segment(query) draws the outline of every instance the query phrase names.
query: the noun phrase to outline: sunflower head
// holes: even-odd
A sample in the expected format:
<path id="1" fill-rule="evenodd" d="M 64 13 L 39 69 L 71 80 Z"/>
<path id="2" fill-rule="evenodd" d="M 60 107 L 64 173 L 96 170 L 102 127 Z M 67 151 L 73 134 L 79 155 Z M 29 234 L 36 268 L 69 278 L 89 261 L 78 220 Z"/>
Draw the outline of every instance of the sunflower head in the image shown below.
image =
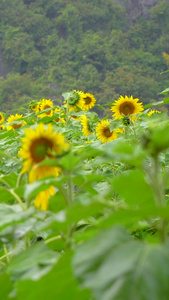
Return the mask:
<path id="1" fill-rule="evenodd" d="M 86 115 L 83 115 L 81 118 L 82 131 L 87 138 L 89 134 L 93 134 L 95 129 L 94 126 L 94 125 L 91 119 L 87 118 Z"/>
<path id="2" fill-rule="evenodd" d="M 34 166 L 42 161 L 47 157 L 53 159 L 58 155 L 62 154 L 63 151 L 67 149 L 68 145 L 65 141 L 65 139 L 63 135 L 59 133 L 53 131 L 53 127 L 50 123 L 45 129 L 44 124 L 39 124 L 36 129 L 26 129 L 25 132 L 25 136 L 22 140 L 22 147 L 19 153 L 20 157 L 24 160 L 24 164 L 23 166 L 22 173 L 24 173 L 28 171 Z M 48 165 L 45 169 L 49 169 Z"/>
<path id="3" fill-rule="evenodd" d="M 57 115 L 59 112 L 59 115 L 58 115 L 57 116 L 55 120 L 56 123 L 60 123 L 58 122 L 62 123 L 66 123 L 65 122 L 64 118 L 60 116 L 61 115 L 63 115 L 63 111 L 61 114 L 61 108 L 57 107 L 59 108 L 57 108 L 54 110 L 54 114 L 57 113 Z"/>
<path id="4" fill-rule="evenodd" d="M 0 130 L 6 129 L 5 128 L 5 127 L 2 123 L 0 126 Z"/>
<path id="5" fill-rule="evenodd" d="M 0 112 L 0 124 L 2 124 L 3 123 L 5 119 L 3 114 Z"/>
<path id="6" fill-rule="evenodd" d="M 43 99 L 42 100 L 42 101 L 38 103 L 40 111 L 42 111 L 53 107 L 53 102 L 51 100 Z M 43 113 L 38 115 L 39 118 L 42 118 L 46 116 L 53 116 L 53 110 L 51 110 L 53 109 L 49 110 Z"/>
<path id="7" fill-rule="evenodd" d="M 93 95 L 89 93 L 83 93 L 81 97 L 80 103 L 80 107 L 82 110 L 86 110 L 86 111 L 92 108 L 93 107 L 94 107 L 96 100 L 94 96 L 95 95 Z"/>
<path id="8" fill-rule="evenodd" d="M 99 123 L 98 124 L 96 128 L 96 134 L 98 139 L 101 140 L 102 143 L 109 142 L 118 138 L 118 134 L 119 132 L 123 132 L 124 131 L 120 129 L 116 129 L 112 131 L 110 129 L 110 122 L 107 120 L 103 120 Z"/>
<path id="9" fill-rule="evenodd" d="M 116 119 L 120 119 L 126 116 L 127 116 L 133 121 L 137 120 L 135 114 L 139 114 L 140 113 L 144 110 L 143 107 L 142 103 L 138 103 L 139 99 L 137 98 L 133 99 L 133 96 L 130 97 L 126 96 L 125 97 L 121 96 L 120 97 L 119 99 L 115 101 L 114 105 L 111 107 L 111 111 L 115 114 L 111 115 Z"/>
<path id="10" fill-rule="evenodd" d="M 13 130 L 20 128 L 25 125 L 26 125 L 26 122 L 24 120 L 20 120 L 23 116 L 24 115 L 16 114 L 14 115 L 10 115 L 10 117 L 8 117 L 7 121 L 7 130 L 8 130 L 15 129 Z M 12 123 L 14 124 L 8 125 L 9 124 Z M 16 123 L 14 122 L 17 121 Z"/>
<path id="11" fill-rule="evenodd" d="M 148 116 L 152 116 L 154 114 L 160 114 L 161 112 L 162 111 L 154 110 L 150 110 L 147 114 Z"/>

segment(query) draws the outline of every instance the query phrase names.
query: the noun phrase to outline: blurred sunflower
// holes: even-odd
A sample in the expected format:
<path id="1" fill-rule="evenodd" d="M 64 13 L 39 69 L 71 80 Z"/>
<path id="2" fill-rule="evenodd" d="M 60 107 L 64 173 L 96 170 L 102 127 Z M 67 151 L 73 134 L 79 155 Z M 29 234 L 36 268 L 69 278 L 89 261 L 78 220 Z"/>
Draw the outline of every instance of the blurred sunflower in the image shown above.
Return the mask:
<path id="1" fill-rule="evenodd" d="M 109 142 L 118 138 L 118 133 L 121 132 L 122 134 L 123 130 L 122 129 L 118 129 L 111 131 L 110 128 L 110 122 L 107 120 L 103 120 L 99 123 L 98 124 L 96 128 L 96 134 L 98 139 L 101 140 L 102 143 Z"/>
<path id="2" fill-rule="evenodd" d="M 5 119 L 2 113 L 0 113 L 0 124 L 2 124 L 3 123 Z"/>
<path id="3" fill-rule="evenodd" d="M 53 106 L 53 102 L 51 100 L 43 99 L 42 100 L 42 101 L 37 104 L 39 104 L 39 108 L 41 112 L 42 111 L 46 109 L 54 107 Z M 52 109 L 48 111 L 38 115 L 39 118 L 42 118 L 46 116 L 53 116 L 53 111 Z"/>
<path id="4" fill-rule="evenodd" d="M 10 117 L 8 117 L 7 121 L 7 130 L 8 130 L 15 129 L 13 130 L 20 128 L 25 125 L 26 125 L 26 122 L 24 120 L 20 120 L 23 116 L 24 115 L 16 114 L 14 115 L 10 115 Z M 20 121 L 16 123 L 15 124 L 14 122 L 15 121 Z M 13 121 L 13 123 L 14 124 L 8 125 L 8 124 L 12 123 Z"/>
<path id="5" fill-rule="evenodd" d="M 118 100 L 116 100 L 114 104 L 111 108 L 111 111 L 115 114 L 111 115 L 116 119 L 120 119 L 124 117 L 124 116 L 128 116 L 133 122 L 134 120 L 135 122 L 136 118 L 135 114 L 137 114 L 141 113 L 144 109 L 142 103 L 138 103 L 139 99 L 137 98 L 133 99 L 133 96 L 130 97 L 126 96 L 125 97 L 121 96 L 120 96 Z"/>
<path id="6" fill-rule="evenodd" d="M 65 122 L 64 118 L 60 116 L 60 114 L 59 115 L 55 120 L 56 123 L 62 122 L 60 123 L 65 123 Z M 61 112 L 61 108 L 56 108 L 54 111 L 54 115 L 56 113 L 61 113 L 62 116 L 64 114 L 62 113 Z"/>
<path id="7" fill-rule="evenodd" d="M 0 126 L 0 130 L 6 129 L 5 128 L 5 127 L 2 123 Z"/>
<path id="8" fill-rule="evenodd" d="M 80 103 L 80 107 L 82 110 L 86 110 L 86 111 L 90 109 L 95 106 L 96 99 L 95 99 L 94 95 L 93 95 L 89 93 L 82 93 Z"/>
<path id="9" fill-rule="evenodd" d="M 146 114 L 149 116 L 153 115 L 155 113 L 160 114 L 161 112 L 162 111 L 155 110 L 151 110 Z"/>
<path id="10" fill-rule="evenodd" d="M 48 176 L 53 176 L 58 177 L 61 171 L 60 167 L 56 167 L 47 165 L 41 166 L 37 164 L 41 162 L 46 158 L 55 158 L 55 155 L 60 155 L 63 151 L 67 149 L 68 145 L 65 141 L 65 139 L 63 135 L 53 131 L 53 127 L 50 123 L 45 129 L 44 124 L 39 124 L 36 129 L 26 129 L 25 132 L 26 137 L 22 138 L 22 147 L 18 155 L 24 160 L 22 172 L 23 173 L 29 172 L 28 178 L 30 183 Z M 35 205 L 39 208 L 40 206 L 42 210 L 47 209 L 50 194 L 53 195 L 54 191 L 54 187 L 51 186 L 50 188 L 43 191 L 38 194 L 35 200 Z"/>
<path id="11" fill-rule="evenodd" d="M 31 167 L 37 164 L 45 159 L 46 157 L 53 158 L 53 153 L 56 155 L 61 154 L 68 146 L 63 135 L 56 132 L 53 132 L 53 128 L 51 124 L 50 124 L 45 128 L 43 123 L 42 125 L 42 123 L 38 125 L 36 129 L 25 129 L 25 135 L 27 136 L 22 139 L 22 147 L 19 154 L 20 156 L 24 161 L 24 163 L 22 173 L 29 171 Z M 48 172 L 49 166 L 45 166 L 45 172 Z M 45 177 L 46 176 L 50 175 L 48 174 L 45 173 Z M 34 177 L 38 178 L 38 174 Z M 35 171 L 36 173 L 36 169 L 35 167 Z"/>
<path id="12" fill-rule="evenodd" d="M 87 118 L 86 115 L 83 115 L 81 118 L 81 125 L 83 126 L 82 131 L 87 138 L 89 136 L 87 135 L 94 133 L 93 123 L 90 121 L 91 120 Z"/>
<path id="13" fill-rule="evenodd" d="M 81 91 L 77 91 L 75 90 L 69 93 L 69 96 L 65 101 L 66 104 L 67 102 L 66 106 L 65 106 L 66 108 L 68 103 L 69 108 L 69 112 L 78 110 L 80 107 L 80 103 L 82 99 L 83 95 L 83 92 Z"/>
<path id="14" fill-rule="evenodd" d="M 50 186 L 49 188 L 45 190 L 40 192 L 37 196 L 34 203 L 37 208 L 43 210 L 41 211 L 46 211 L 48 207 L 49 203 L 49 198 L 55 194 L 55 190 L 53 186 Z"/>

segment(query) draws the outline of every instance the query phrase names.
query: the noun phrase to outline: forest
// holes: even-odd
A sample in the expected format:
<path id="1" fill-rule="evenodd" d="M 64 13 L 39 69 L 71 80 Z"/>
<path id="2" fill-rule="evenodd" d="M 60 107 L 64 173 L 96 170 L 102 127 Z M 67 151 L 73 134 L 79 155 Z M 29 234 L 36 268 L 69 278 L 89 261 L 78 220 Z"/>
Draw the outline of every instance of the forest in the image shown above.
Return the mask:
<path id="1" fill-rule="evenodd" d="M 30 101 L 44 98 L 51 99 L 62 99 L 62 93 L 75 89 L 94 94 L 98 103 L 104 106 L 111 103 L 121 95 L 133 95 L 138 98 L 145 104 L 160 99 L 158 93 L 167 87 L 169 75 L 164 72 L 168 69 L 169 61 L 169 3 L 163 0 L 149 11 L 149 17 L 140 16 L 135 22 L 131 23 L 124 8 L 109 0 L 76 0 L 72 1 L 66 0 L 12 0 L 0 0 L 0 43 L 1 57 L 4 67 L 4 76 L 0 78 L 0 100 L 1 110 L 6 113 L 10 110 L 22 109 L 22 105 Z"/>

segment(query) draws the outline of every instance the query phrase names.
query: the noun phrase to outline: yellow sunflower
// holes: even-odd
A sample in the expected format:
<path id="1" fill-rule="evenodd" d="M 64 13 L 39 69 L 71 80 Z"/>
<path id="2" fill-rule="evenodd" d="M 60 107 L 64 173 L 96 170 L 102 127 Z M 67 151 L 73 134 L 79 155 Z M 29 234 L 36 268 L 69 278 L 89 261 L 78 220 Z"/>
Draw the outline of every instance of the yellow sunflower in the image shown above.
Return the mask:
<path id="1" fill-rule="evenodd" d="M 45 190 L 40 192 L 37 196 L 34 203 L 37 208 L 39 209 L 39 207 L 42 211 L 46 211 L 48 207 L 49 203 L 49 198 L 55 194 L 55 190 L 53 186 L 50 186 L 49 188 Z"/>
<path id="2" fill-rule="evenodd" d="M 90 109 L 95 106 L 96 99 L 95 99 L 94 95 L 93 95 L 89 93 L 82 93 L 81 96 L 80 104 L 80 108 L 83 110 L 87 110 L 86 111 Z"/>
<path id="3" fill-rule="evenodd" d="M 56 132 L 53 132 L 53 128 L 51 124 L 50 124 L 45 128 L 44 123 L 43 125 L 42 123 L 38 125 L 36 129 L 25 129 L 25 135 L 27 136 L 22 139 L 23 144 L 19 154 L 22 159 L 24 159 L 24 163 L 22 172 L 24 173 L 28 171 L 29 171 L 32 166 L 37 164 L 45 159 L 46 157 L 53 158 L 53 153 L 56 155 L 62 153 L 68 146 L 63 135 Z M 49 166 L 45 166 L 46 170 L 50 167 Z"/>
<path id="4" fill-rule="evenodd" d="M 116 119 L 120 119 L 124 117 L 124 116 L 128 116 L 133 122 L 134 120 L 135 122 L 136 118 L 135 114 L 137 114 L 141 113 L 144 109 L 142 103 L 138 103 L 139 99 L 137 98 L 133 99 L 133 96 L 130 97 L 126 96 L 125 97 L 121 96 L 120 96 L 118 100 L 116 100 L 114 104 L 111 108 L 111 111 L 115 114 L 111 115 Z"/>
<path id="5" fill-rule="evenodd" d="M 0 124 L 2 124 L 3 123 L 5 119 L 2 113 L 0 113 Z"/>
<path id="6" fill-rule="evenodd" d="M 96 128 L 96 134 L 98 139 L 101 140 L 102 143 L 109 142 L 118 138 L 118 133 L 121 132 L 122 134 L 123 130 L 122 129 L 118 129 L 111 131 L 110 130 L 110 122 L 107 120 L 103 120 L 99 123 L 98 124 Z"/>
<path id="7" fill-rule="evenodd" d="M 53 106 L 53 102 L 51 100 L 43 99 L 42 100 L 42 101 L 38 103 L 39 105 L 40 111 L 42 111 L 46 109 L 54 107 Z M 39 115 L 37 116 L 40 118 L 42 118 L 46 116 L 53 116 L 53 111 L 52 109 Z"/>
<path id="8" fill-rule="evenodd" d="M 22 147 L 18 155 L 24 160 L 22 172 L 23 173 L 29 172 L 28 178 L 30 183 L 48 176 L 53 176 L 58 177 L 61 170 L 59 167 L 55 167 L 47 165 L 41 166 L 37 164 L 41 162 L 47 157 L 54 159 L 56 155 L 60 155 L 68 146 L 63 135 L 56 132 L 53 132 L 53 128 L 51 124 L 50 124 L 45 128 L 44 124 L 39 124 L 36 129 L 25 129 L 25 135 L 27 136 L 22 139 Z M 54 187 L 52 186 L 44 191 L 43 191 L 38 194 L 35 200 L 35 205 L 39 208 L 40 206 L 42 210 L 47 209 L 49 197 L 54 194 Z"/>
<path id="9" fill-rule="evenodd" d="M 83 126 L 82 131 L 87 138 L 89 136 L 87 135 L 94 133 L 94 130 L 92 122 L 88 119 L 87 119 L 86 115 L 83 115 L 81 118 L 81 125 Z"/>
<path id="10" fill-rule="evenodd" d="M 6 129 L 5 128 L 5 127 L 2 123 L 0 126 L 0 130 Z"/>
<path id="11" fill-rule="evenodd" d="M 30 109 L 36 113 L 38 113 L 40 110 L 40 106 L 41 102 L 39 101 L 37 102 L 32 102 L 29 106 Z"/>
<path id="12" fill-rule="evenodd" d="M 60 123 L 65 123 L 65 121 L 63 117 L 60 117 L 60 115 L 55 119 L 56 124 L 57 123 L 62 122 Z M 54 111 L 54 115 L 56 113 L 60 113 L 61 112 L 61 108 L 56 108 Z M 60 114 L 62 115 L 64 114 L 62 113 Z"/>
<path id="13" fill-rule="evenodd" d="M 23 116 L 24 115 L 16 114 L 14 115 L 10 115 L 10 117 L 8 117 L 7 122 L 7 130 L 8 130 L 15 129 L 13 130 L 20 128 L 25 125 L 26 125 L 26 122 L 24 120 L 20 120 Z M 18 123 L 14 123 L 14 121 L 19 121 Z M 12 123 L 13 121 L 13 124 L 9 125 L 8 124 Z"/>
<path id="14" fill-rule="evenodd" d="M 66 100 L 65 99 L 65 103 L 67 103 L 65 106 L 66 108 L 67 106 L 68 103 L 69 108 L 69 112 L 73 111 L 77 111 L 80 107 L 81 106 L 80 104 L 82 100 L 83 94 L 85 94 L 81 91 L 77 91 L 75 90 L 73 91 L 69 93 L 68 92 L 68 96 Z"/>
<path id="15" fill-rule="evenodd" d="M 151 110 L 146 114 L 149 116 L 154 115 L 152 114 L 156 113 L 160 114 L 161 112 L 162 111 L 155 110 Z"/>

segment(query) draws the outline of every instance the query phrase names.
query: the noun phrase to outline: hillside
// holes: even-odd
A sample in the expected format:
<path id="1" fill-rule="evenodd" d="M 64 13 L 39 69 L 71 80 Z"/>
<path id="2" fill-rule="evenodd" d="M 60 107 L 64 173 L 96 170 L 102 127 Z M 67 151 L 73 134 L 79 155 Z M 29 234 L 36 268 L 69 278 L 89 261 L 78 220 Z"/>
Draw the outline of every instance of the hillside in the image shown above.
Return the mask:
<path id="1" fill-rule="evenodd" d="M 76 89 L 94 93 L 99 104 L 107 104 L 118 98 L 122 94 L 134 95 L 146 103 L 158 98 L 158 93 L 168 85 L 168 74 L 160 75 L 160 73 L 168 69 L 166 60 L 162 53 L 169 53 L 169 46 L 168 42 L 169 36 L 169 5 L 168 1 L 153 1 L 160 2 L 148 11 L 148 19 L 145 13 L 140 13 L 134 22 L 132 16 L 134 6 L 137 1 L 118 1 L 119 3 L 109 0 L 76 0 L 72 1 L 64 0 L 23 0 L 2 0 L 0 4 L 0 29 L 1 33 L 0 46 L 1 53 L 0 65 L 1 71 L 0 90 L 0 98 L 1 110 L 16 109 L 29 100 L 42 98 L 61 99 L 62 93 L 68 90 Z"/>

